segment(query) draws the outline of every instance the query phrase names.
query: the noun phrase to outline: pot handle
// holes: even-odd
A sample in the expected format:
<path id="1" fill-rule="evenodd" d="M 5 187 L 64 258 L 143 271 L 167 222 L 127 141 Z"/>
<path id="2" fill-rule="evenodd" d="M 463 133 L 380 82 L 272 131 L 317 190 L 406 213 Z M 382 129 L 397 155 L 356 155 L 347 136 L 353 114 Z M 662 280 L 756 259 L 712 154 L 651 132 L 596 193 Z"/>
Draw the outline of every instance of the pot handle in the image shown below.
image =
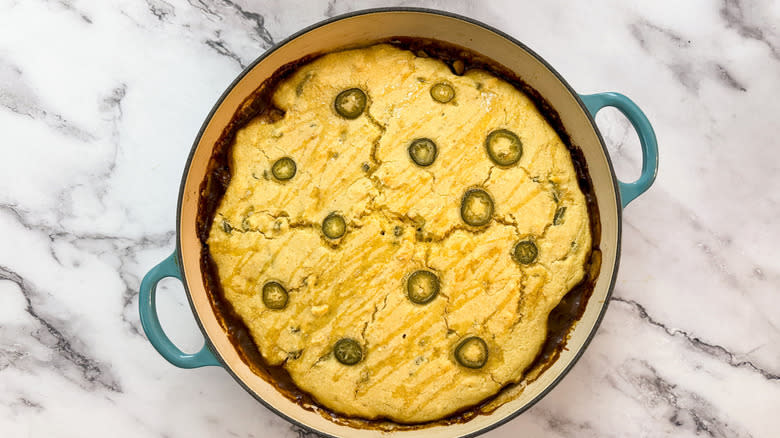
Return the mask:
<path id="1" fill-rule="evenodd" d="M 149 340 L 161 356 L 175 366 L 188 369 L 209 366 L 223 366 L 211 351 L 206 343 L 199 352 L 192 354 L 185 353 L 175 346 L 163 331 L 157 314 L 156 303 L 156 289 L 158 282 L 164 278 L 171 277 L 182 280 L 181 272 L 177 262 L 176 251 L 154 267 L 146 274 L 141 283 L 139 295 L 139 308 L 141 324 Z"/>
<path id="2" fill-rule="evenodd" d="M 588 95 L 580 95 L 581 99 L 590 113 L 594 118 L 599 110 L 608 106 L 614 107 L 624 114 L 633 126 L 637 133 L 641 144 L 643 158 L 641 174 L 637 180 L 629 183 L 618 181 L 622 207 L 626 206 L 632 201 L 647 190 L 653 183 L 656 177 L 658 166 L 658 153 L 656 136 L 650 122 L 642 111 L 634 102 L 624 95 L 613 92 L 606 92 Z"/>

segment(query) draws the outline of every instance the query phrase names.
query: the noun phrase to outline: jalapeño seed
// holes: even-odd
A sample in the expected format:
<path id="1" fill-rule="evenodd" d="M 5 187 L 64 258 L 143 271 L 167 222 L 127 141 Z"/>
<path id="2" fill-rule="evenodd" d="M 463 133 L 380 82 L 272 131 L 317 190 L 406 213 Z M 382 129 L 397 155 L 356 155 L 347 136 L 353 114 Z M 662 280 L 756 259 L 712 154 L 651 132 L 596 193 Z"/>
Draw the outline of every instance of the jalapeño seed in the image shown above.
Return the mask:
<path id="1" fill-rule="evenodd" d="M 486 225 L 491 220 L 494 208 L 494 204 L 492 199 L 488 193 L 482 189 L 468 189 L 462 197 L 461 206 L 461 216 L 463 221 L 468 225 L 477 227 Z"/>
<path id="2" fill-rule="evenodd" d="M 533 263 L 536 259 L 538 255 L 538 249 L 534 242 L 527 240 L 517 242 L 513 248 L 512 253 L 512 257 L 517 263 L 527 265 Z"/>
<path id="3" fill-rule="evenodd" d="M 366 95 L 360 88 L 352 88 L 343 91 L 338 94 L 334 101 L 334 107 L 336 112 L 341 116 L 347 119 L 355 119 L 361 115 L 365 109 L 367 101 Z"/>
<path id="4" fill-rule="evenodd" d="M 518 162 L 522 155 L 522 143 L 518 136 L 511 131 L 504 129 L 499 129 L 491 132 L 487 137 L 485 143 L 486 148 L 489 158 L 496 164 L 500 166 L 509 166 Z"/>
<path id="5" fill-rule="evenodd" d="M 335 358 L 341 363 L 345 365 L 354 365 L 361 361 L 363 356 L 362 350 L 360 345 L 356 340 L 349 338 L 342 338 L 334 344 L 333 350 Z"/>
<path id="6" fill-rule="evenodd" d="M 322 225 L 322 231 L 325 236 L 330 239 L 337 239 L 341 237 L 345 234 L 346 230 L 346 223 L 343 217 L 336 213 L 331 213 L 323 220 Z"/>
<path id="7" fill-rule="evenodd" d="M 416 304 L 426 304 L 432 301 L 438 294 L 440 287 L 439 279 L 433 272 L 425 270 L 418 270 L 411 274 L 407 280 L 406 286 L 407 296 L 410 301 Z"/>
<path id="8" fill-rule="evenodd" d="M 408 152 L 413 162 L 417 165 L 423 167 L 430 166 L 435 160 L 437 156 L 437 146 L 431 139 L 425 138 L 418 138 L 412 142 L 408 148 Z"/>
<path id="9" fill-rule="evenodd" d="M 437 83 L 431 87 L 430 92 L 431 97 L 436 101 L 442 103 L 447 103 L 451 101 L 455 96 L 455 92 L 454 88 L 450 85 L 445 83 Z"/>
<path id="10" fill-rule="evenodd" d="M 288 302 L 288 292 L 279 282 L 273 281 L 269 281 L 262 286 L 262 301 L 267 308 L 275 310 L 280 310 L 285 308 Z"/>
<path id="11" fill-rule="evenodd" d="M 288 180 L 295 176 L 297 169 L 296 164 L 294 160 L 288 157 L 284 157 L 277 160 L 272 166 L 271 170 L 274 177 L 278 180 L 283 181 Z"/>
<path id="12" fill-rule="evenodd" d="M 488 357 L 488 350 L 486 342 L 482 339 L 475 336 L 464 338 L 457 346 L 454 353 L 456 361 L 461 365 L 468 368 L 476 369 L 481 368 L 486 364 Z"/>

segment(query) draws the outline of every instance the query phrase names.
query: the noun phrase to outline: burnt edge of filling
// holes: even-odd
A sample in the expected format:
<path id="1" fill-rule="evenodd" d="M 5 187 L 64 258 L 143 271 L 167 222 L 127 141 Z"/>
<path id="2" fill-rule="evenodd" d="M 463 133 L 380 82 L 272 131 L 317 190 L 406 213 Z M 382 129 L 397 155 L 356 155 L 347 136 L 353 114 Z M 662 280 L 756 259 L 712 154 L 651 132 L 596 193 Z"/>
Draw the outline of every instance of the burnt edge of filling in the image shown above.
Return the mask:
<path id="1" fill-rule="evenodd" d="M 486 57 L 459 46 L 431 39 L 394 37 L 308 56 L 283 66 L 264 82 L 243 102 L 214 145 L 205 178 L 201 184 L 196 223 L 197 234 L 201 244 L 200 264 L 205 288 L 218 321 L 246 365 L 255 373 L 270 383 L 289 400 L 338 424 L 359 428 L 385 431 L 422 429 L 428 427 L 464 423 L 479 415 L 489 414 L 503 404 L 493 405 L 493 401 L 505 391 L 518 385 L 531 383 L 555 362 L 566 347 L 571 331 L 582 316 L 592 293 L 601 268 L 601 226 L 597 202 L 582 149 L 573 144 L 557 112 L 538 92 L 508 69 Z M 300 67 L 327 53 L 371 46 L 382 42 L 412 52 L 416 55 L 440 59 L 452 68 L 453 61 L 459 60 L 465 63 L 465 70 L 474 69 L 484 70 L 508 82 L 529 96 L 569 150 L 576 170 L 579 186 L 585 197 L 589 213 L 592 244 L 583 280 L 569 291 L 548 316 L 546 339 L 535 359 L 523 372 L 524 378 L 518 382 L 505 385 L 495 394 L 472 406 L 466 407 L 442 419 L 423 423 L 403 424 L 383 418 L 367 419 L 349 416 L 333 412 L 321 405 L 309 394 L 297 387 L 283 366 L 271 366 L 263 359 L 248 329 L 225 296 L 220 284 L 216 265 L 211 256 L 207 242 L 214 215 L 231 179 L 229 159 L 236 132 L 253 118 L 260 117 L 272 121 L 281 119 L 285 113 L 269 103 L 277 85 Z"/>

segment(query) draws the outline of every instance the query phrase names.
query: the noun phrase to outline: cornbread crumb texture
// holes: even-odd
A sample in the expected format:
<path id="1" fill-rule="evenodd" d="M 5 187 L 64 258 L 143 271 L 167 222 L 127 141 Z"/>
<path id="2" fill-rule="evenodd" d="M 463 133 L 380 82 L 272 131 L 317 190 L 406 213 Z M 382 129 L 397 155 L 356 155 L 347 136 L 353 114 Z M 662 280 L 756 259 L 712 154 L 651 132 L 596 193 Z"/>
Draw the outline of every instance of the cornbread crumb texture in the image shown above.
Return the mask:
<path id="1" fill-rule="evenodd" d="M 249 329 L 263 357 L 271 364 L 285 366 L 295 383 L 327 408 L 348 415 L 410 423 L 436 420 L 491 396 L 506 384 L 520 380 L 524 369 L 533 361 L 545 339 L 547 315 L 582 277 L 591 242 L 587 209 L 568 150 L 530 100 L 513 86 L 485 72 L 472 70 L 458 77 L 442 62 L 383 44 L 367 48 L 328 54 L 302 67 L 277 87 L 272 102 L 286 114 L 276 122 L 255 119 L 237 133 L 231 159 L 232 178 L 216 214 L 208 242 L 226 296 Z M 487 154 L 486 138 L 500 128 L 515 134 L 523 146 L 519 161 L 501 166 Z M 407 279 L 416 271 L 432 272 L 438 280 L 438 294 L 424 305 L 413 302 L 407 294 Z M 482 190 L 490 196 L 475 209 L 493 207 L 486 226 L 474 226 L 465 222 L 461 207 L 468 190 Z M 432 140 L 437 150 L 432 163 L 422 166 L 410 157 L 410 144 L 419 138 Z M 272 309 L 263 300 L 262 287 L 271 280 L 283 286 L 288 298 L 283 309 Z M 358 362 L 351 364 L 334 354 L 334 345 L 345 338 L 360 346 Z M 521 263 L 513 253 L 516 243 L 529 240 L 539 252 L 531 263 Z M 294 176 L 284 180 L 271 172 L 275 162 L 288 157 L 295 163 Z M 362 113 L 359 93 L 349 98 L 349 118 L 335 102 L 338 94 L 355 88 L 366 95 Z M 430 88 L 443 83 L 454 89 L 454 97 L 442 104 Z M 342 235 L 333 237 L 323 224 L 326 218 L 343 219 Z M 456 353 L 460 343 L 473 336 L 485 341 L 487 357 L 481 365 L 482 344 L 470 343 Z M 514 146 L 510 143 L 493 145 L 500 151 Z"/>

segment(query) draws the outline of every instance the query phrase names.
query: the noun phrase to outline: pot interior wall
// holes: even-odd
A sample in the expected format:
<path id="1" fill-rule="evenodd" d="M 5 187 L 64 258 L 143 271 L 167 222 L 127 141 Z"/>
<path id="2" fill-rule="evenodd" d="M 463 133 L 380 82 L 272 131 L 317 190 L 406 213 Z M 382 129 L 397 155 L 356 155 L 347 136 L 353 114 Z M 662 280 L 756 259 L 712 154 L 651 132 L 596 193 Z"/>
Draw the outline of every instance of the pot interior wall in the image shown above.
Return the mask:
<path id="1" fill-rule="evenodd" d="M 611 286 L 618 247 L 618 203 L 610 165 L 591 121 L 567 87 L 538 59 L 508 39 L 479 25 L 454 17 L 418 11 L 380 11 L 345 18 L 316 27 L 283 44 L 245 74 L 226 95 L 206 124 L 193 152 L 181 194 L 179 241 L 187 287 L 197 318 L 217 352 L 230 367 L 238 380 L 284 416 L 324 433 L 339 436 L 388 436 L 375 431 L 357 430 L 328 421 L 319 414 L 305 410 L 279 394 L 275 388 L 256 375 L 242 362 L 214 315 L 201 278 L 199 259 L 200 243 L 196 234 L 196 220 L 199 193 L 213 146 L 239 106 L 259 85 L 280 67 L 310 54 L 363 45 L 374 41 L 400 36 L 436 39 L 468 48 L 507 67 L 535 89 L 557 110 L 573 144 L 582 149 L 588 165 L 600 212 L 602 233 L 601 240 L 602 266 L 600 275 L 583 317 L 573 331 L 567 347 L 555 363 L 516 398 L 500 407 L 490 415 L 483 415 L 463 424 L 404 431 L 404 436 L 459 436 L 477 432 L 509 416 L 535 399 L 567 369 L 589 338 L 601 314 Z"/>

